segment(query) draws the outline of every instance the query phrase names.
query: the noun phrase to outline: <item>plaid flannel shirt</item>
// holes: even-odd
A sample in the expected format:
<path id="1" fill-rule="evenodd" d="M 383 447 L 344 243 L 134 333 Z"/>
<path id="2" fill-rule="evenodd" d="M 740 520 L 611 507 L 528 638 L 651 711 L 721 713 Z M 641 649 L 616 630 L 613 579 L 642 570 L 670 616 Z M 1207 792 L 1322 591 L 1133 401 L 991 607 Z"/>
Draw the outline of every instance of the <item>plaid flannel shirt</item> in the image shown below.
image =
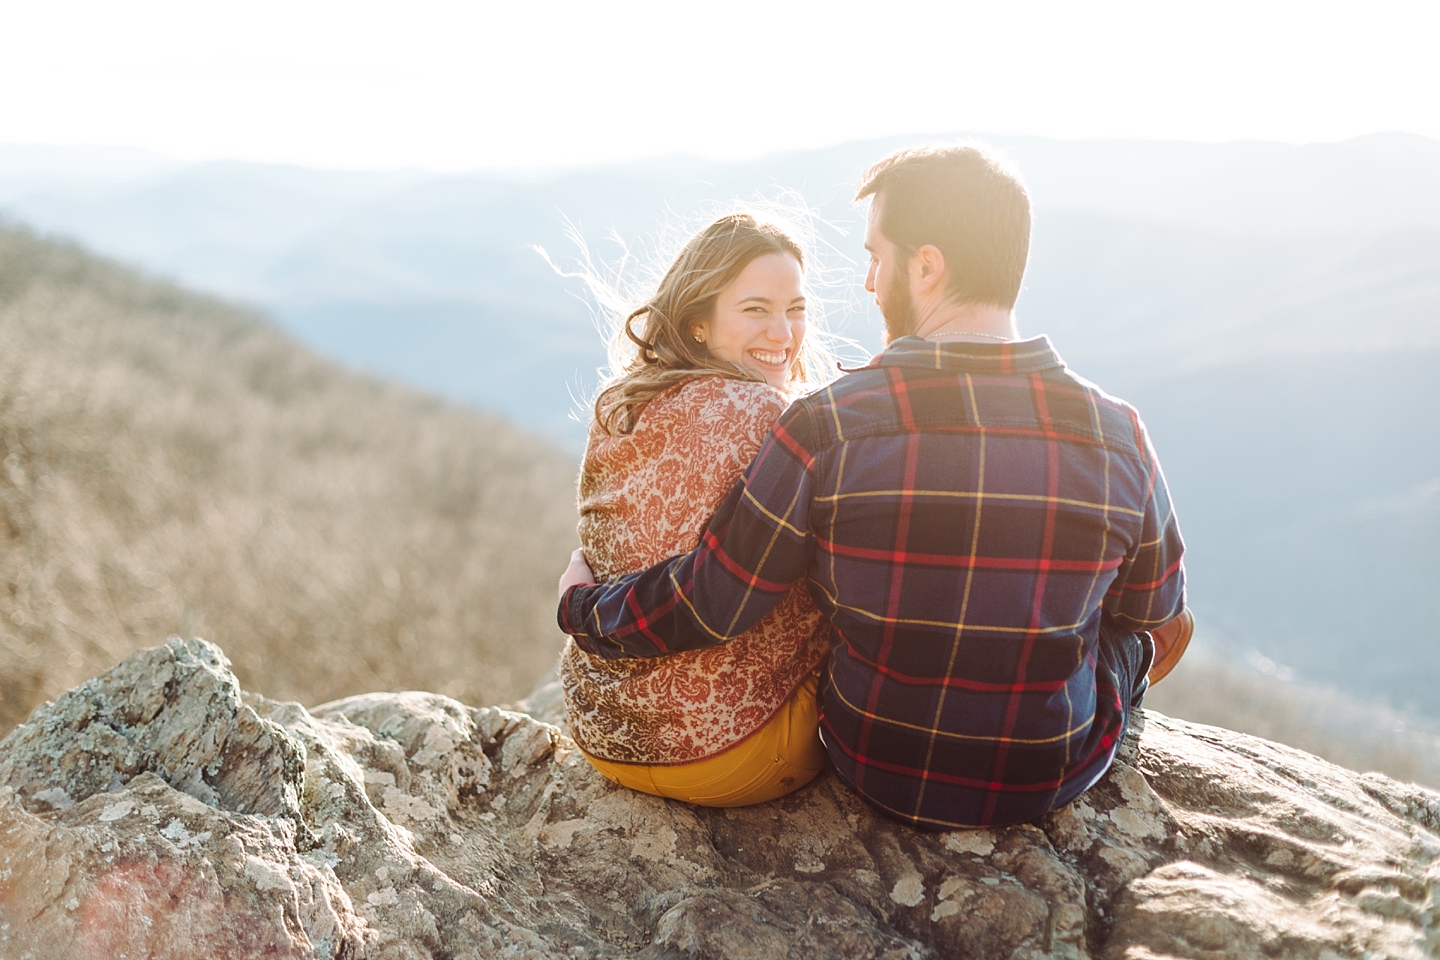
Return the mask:
<path id="1" fill-rule="evenodd" d="M 635 574 L 569 590 L 559 606 L 559 624 L 583 648 L 602 657 L 651 657 L 723 643 L 750 628 L 802 577 L 831 626 L 831 655 L 821 687 L 822 735 L 837 774 L 869 802 L 898 819 L 932 830 L 1024 822 L 1071 801 L 1108 770 L 1123 731 L 1123 692 L 1096 663 L 1101 616 L 1131 631 L 1151 629 L 1178 615 L 1184 604 L 1183 546 L 1156 456 L 1136 410 L 1068 371 L 1045 337 L 1005 344 L 934 343 L 907 336 L 896 341 L 870 365 L 791 405 L 715 515 L 696 550 Z"/>

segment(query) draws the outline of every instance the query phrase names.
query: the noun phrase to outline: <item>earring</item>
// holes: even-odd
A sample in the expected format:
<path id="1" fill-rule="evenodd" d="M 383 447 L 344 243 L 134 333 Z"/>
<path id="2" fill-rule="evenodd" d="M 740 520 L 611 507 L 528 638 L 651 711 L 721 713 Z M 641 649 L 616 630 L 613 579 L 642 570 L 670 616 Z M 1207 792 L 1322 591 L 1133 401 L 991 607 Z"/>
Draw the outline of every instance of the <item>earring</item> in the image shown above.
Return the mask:
<path id="1" fill-rule="evenodd" d="M 698 334 L 692 334 L 693 338 L 697 344 L 704 344 L 704 338 Z"/>

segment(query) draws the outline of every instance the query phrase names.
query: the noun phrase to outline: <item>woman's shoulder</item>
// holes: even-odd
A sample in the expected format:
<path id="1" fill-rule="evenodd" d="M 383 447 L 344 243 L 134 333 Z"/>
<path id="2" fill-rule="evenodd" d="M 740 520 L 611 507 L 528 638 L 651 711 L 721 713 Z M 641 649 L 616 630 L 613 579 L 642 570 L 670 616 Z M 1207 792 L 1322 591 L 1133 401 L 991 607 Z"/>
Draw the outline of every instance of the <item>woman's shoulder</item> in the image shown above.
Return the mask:
<path id="1" fill-rule="evenodd" d="M 692 378 L 671 387 L 654 397 L 642 411 L 632 435 L 633 442 L 643 447 L 658 443 L 668 449 L 682 447 L 693 450 L 696 456 L 739 448 L 752 454 L 790 402 L 785 394 L 767 384 L 719 375 Z"/>
<path id="2" fill-rule="evenodd" d="M 790 400 L 784 393 L 767 383 L 717 375 L 694 377 L 672 388 L 653 400 L 682 411 L 724 412 L 729 410 L 742 419 L 763 418 L 773 421 L 788 407 Z"/>
<path id="3" fill-rule="evenodd" d="M 725 377 L 707 377 L 692 386 L 690 394 L 691 404 L 687 416 L 695 430 L 709 435 L 708 443 L 732 449 L 744 462 L 748 462 L 758 450 L 775 423 L 789 406 L 790 400 L 783 392 L 765 383 Z"/>

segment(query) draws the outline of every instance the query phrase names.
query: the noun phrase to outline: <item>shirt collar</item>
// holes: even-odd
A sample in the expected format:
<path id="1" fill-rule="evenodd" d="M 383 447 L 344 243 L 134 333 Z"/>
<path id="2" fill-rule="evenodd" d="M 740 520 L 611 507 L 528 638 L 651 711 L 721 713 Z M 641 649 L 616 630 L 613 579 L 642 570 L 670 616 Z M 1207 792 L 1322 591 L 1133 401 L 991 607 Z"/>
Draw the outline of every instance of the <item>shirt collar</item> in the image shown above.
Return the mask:
<path id="1" fill-rule="evenodd" d="M 881 353 L 871 360 L 869 367 L 900 366 L 983 374 L 1022 374 L 1064 367 L 1064 363 L 1054 349 L 1047 336 L 1041 335 L 1027 340 L 992 343 L 962 342 L 932 342 L 913 336 L 906 336 L 896 339 Z"/>

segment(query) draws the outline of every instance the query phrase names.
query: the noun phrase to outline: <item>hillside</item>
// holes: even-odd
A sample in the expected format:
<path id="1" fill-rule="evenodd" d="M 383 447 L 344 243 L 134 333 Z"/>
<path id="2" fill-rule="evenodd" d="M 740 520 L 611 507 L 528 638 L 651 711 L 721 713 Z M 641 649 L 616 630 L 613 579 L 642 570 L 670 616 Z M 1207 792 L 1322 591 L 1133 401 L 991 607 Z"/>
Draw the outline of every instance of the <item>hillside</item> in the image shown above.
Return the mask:
<path id="1" fill-rule="evenodd" d="M 247 310 L 145 278 L 71 247 L 13 228 L 0 230 L 0 731 L 9 730 L 39 701 L 174 633 L 224 642 L 247 686 L 273 697 L 314 702 L 364 691 L 422 688 L 477 702 L 503 702 L 522 695 L 552 664 L 560 639 L 553 625 L 553 581 L 573 544 L 573 459 L 499 420 L 341 369 L 317 357 Z"/>

